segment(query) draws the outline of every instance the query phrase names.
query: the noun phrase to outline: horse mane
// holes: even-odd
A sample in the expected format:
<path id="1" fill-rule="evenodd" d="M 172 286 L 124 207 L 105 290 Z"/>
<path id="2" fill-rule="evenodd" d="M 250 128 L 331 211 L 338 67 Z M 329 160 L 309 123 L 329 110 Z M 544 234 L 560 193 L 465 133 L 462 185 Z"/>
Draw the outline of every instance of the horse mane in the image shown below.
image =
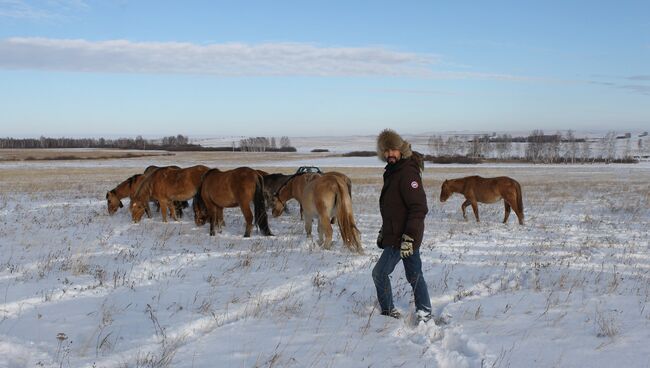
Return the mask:
<path id="1" fill-rule="evenodd" d="M 134 199 L 139 200 L 143 200 L 148 201 L 149 197 L 151 196 L 152 184 L 153 183 L 152 176 L 147 176 L 145 178 L 137 189 L 134 195 Z M 145 195 L 146 195 L 146 198 L 142 199 Z"/>
<path id="2" fill-rule="evenodd" d="M 276 191 L 274 194 L 274 196 L 278 195 L 282 188 L 284 187 L 292 180 L 296 177 L 297 177 L 310 173 L 308 172 L 302 172 L 298 173 L 295 173 L 290 176 Z M 281 174 L 269 174 L 272 175 L 283 175 Z"/>
<path id="3" fill-rule="evenodd" d="M 128 183 L 129 189 L 134 184 L 138 177 L 139 177 L 143 174 L 136 174 L 134 175 L 133 175 L 126 180 Z"/>

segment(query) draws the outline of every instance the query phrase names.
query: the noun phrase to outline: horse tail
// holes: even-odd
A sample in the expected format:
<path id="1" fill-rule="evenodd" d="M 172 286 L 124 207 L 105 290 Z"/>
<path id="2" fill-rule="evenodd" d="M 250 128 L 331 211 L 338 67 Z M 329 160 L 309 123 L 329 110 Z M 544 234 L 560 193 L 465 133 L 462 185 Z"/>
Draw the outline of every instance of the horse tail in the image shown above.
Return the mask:
<path id="1" fill-rule="evenodd" d="M 266 205 L 264 195 L 264 181 L 262 176 L 258 172 L 253 202 L 254 204 L 254 219 L 257 226 L 262 231 L 263 235 L 268 236 L 273 235 L 269 227 L 268 221 L 268 217 L 266 211 Z"/>
<path id="2" fill-rule="evenodd" d="M 347 185 L 337 178 L 336 182 L 337 186 L 336 202 L 337 208 L 337 220 L 342 239 L 345 245 L 363 255 L 363 251 L 360 238 L 360 233 L 355 223 L 352 208 L 352 202 Z"/>
<path id="3" fill-rule="evenodd" d="M 524 209 L 523 205 L 522 192 L 520 184 L 516 181 L 515 180 L 517 195 L 517 204 L 520 211 L 521 211 L 522 217 L 523 218 Z"/>

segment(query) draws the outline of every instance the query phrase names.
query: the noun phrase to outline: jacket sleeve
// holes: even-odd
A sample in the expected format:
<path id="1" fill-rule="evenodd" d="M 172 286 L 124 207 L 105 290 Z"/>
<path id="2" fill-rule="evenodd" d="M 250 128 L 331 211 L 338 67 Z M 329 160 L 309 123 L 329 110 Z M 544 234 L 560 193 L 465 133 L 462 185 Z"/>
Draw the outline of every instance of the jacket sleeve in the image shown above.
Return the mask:
<path id="1" fill-rule="evenodd" d="M 424 231 L 424 220 L 428 210 L 425 191 L 424 190 L 420 174 L 417 170 L 408 170 L 401 179 L 400 184 L 400 191 L 407 209 L 407 218 L 404 233 L 415 239 L 421 239 Z"/>

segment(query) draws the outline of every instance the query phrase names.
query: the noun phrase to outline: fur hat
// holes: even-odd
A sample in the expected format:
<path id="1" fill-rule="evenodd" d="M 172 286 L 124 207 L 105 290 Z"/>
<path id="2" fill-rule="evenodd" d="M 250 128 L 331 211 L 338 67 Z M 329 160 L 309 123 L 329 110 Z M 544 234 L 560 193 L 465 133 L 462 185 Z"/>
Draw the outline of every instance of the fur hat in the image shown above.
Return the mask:
<path id="1" fill-rule="evenodd" d="M 411 145 L 407 141 L 403 140 L 399 134 L 393 130 L 389 129 L 384 129 L 379 135 L 377 139 L 377 155 L 382 161 L 386 161 L 384 157 L 384 151 L 387 149 L 396 149 L 400 151 L 402 158 L 407 159 L 412 156 Z"/>

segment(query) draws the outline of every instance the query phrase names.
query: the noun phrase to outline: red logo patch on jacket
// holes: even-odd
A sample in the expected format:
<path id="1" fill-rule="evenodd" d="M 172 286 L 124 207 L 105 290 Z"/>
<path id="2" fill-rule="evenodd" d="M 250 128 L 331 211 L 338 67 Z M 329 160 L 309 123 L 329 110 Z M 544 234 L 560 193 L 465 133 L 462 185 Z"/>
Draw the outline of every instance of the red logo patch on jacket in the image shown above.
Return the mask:
<path id="1" fill-rule="evenodd" d="M 419 183 L 418 185 L 417 181 L 413 181 L 411 182 L 411 186 L 413 189 L 417 189 L 419 187 Z"/>

